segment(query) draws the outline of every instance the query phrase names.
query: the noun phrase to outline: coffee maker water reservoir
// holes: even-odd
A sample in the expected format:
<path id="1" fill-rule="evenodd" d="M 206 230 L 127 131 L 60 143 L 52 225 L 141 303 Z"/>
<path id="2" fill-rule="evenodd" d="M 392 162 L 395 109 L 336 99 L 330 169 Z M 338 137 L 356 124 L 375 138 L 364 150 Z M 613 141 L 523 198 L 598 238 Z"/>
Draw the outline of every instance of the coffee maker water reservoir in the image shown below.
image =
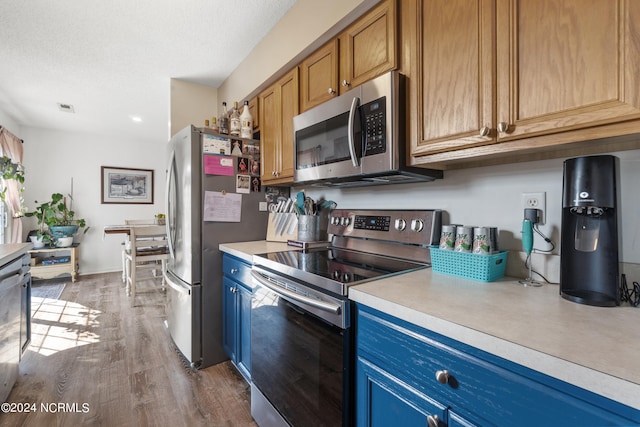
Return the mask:
<path id="1" fill-rule="evenodd" d="M 618 158 L 610 155 L 571 158 L 564 162 L 561 237 L 560 294 L 564 298 L 578 303 L 597 306 L 619 306 L 619 294 L 618 290 L 619 272 L 618 262 L 620 242 L 618 236 L 619 201 L 617 194 L 617 186 L 619 166 Z"/>

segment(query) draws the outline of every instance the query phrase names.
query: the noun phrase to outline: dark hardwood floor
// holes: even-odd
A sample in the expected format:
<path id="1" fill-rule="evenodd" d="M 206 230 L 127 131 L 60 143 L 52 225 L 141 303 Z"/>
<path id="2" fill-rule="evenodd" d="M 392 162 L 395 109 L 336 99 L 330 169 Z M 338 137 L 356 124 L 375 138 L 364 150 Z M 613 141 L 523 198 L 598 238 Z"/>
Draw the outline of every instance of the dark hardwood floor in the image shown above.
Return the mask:
<path id="1" fill-rule="evenodd" d="M 160 293 L 140 294 L 138 307 L 131 308 L 118 272 L 81 277 L 75 284 L 66 279 L 66 286 L 59 300 L 45 300 L 33 314 L 32 342 L 21 362 L 19 378 L 8 399 L 18 412 L 0 414 L 0 426 L 256 426 L 250 415 L 250 388 L 229 361 L 198 371 L 191 370 L 177 352 L 163 324 L 165 295 Z"/>

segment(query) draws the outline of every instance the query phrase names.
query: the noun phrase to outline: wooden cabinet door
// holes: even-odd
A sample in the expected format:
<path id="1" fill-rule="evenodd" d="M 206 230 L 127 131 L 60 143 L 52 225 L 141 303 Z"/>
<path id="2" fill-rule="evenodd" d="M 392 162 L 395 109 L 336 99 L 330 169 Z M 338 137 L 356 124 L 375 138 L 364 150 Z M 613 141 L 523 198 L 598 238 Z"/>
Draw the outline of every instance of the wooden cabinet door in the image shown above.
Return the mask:
<path id="1" fill-rule="evenodd" d="M 412 154 L 417 155 L 458 149 L 464 147 L 494 143 L 496 134 L 490 131 L 494 126 L 495 107 L 494 48 L 493 33 L 495 17 L 494 0 L 425 0 L 416 2 L 415 22 L 407 22 L 408 40 L 413 46 L 410 89 L 411 121 L 414 125 L 412 136 Z"/>
<path id="2" fill-rule="evenodd" d="M 259 104 L 258 97 L 255 97 L 249 100 L 249 102 L 248 107 L 249 105 L 249 110 L 253 118 L 253 129 L 254 133 L 260 130 L 259 123 L 260 125 L 259 116 Z"/>
<path id="3" fill-rule="evenodd" d="M 336 96 L 338 92 L 338 41 L 336 38 L 322 47 L 307 58 L 300 64 L 300 103 L 301 111 L 305 111 L 330 99 Z"/>
<path id="4" fill-rule="evenodd" d="M 293 117 L 299 113 L 299 93 L 298 68 L 296 67 L 259 95 L 261 124 L 261 160 L 262 166 L 261 179 L 264 184 L 286 184 L 292 181 L 294 169 L 293 122 Z"/>
<path id="5" fill-rule="evenodd" d="M 366 14 L 343 32 L 340 38 L 340 92 L 344 93 L 351 88 L 359 85 L 397 67 L 397 0 L 386 0 Z"/>
<path id="6" fill-rule="evenodd" d="M 278 176 L 280 183 L 288 182 L 292 182 L 294 171 L 294 143 L 293 118 L 299 114 L 299 82 L 298 69 L 297 67 L 280 79 L 278 83 L 280 98 L 281 135 L 280 146 Z"/>
<path id="7" fill-rule="evenodd" d="M 277 168 L 277 163 L 279 140 L 279 117 L 277 105 L 277 99 L 276 86 L 272 85 L 259 95 L 259 110 L 262 123 L 260 136 L 261 144 L 260 154 L 261 158 L 261 180 L 265 184 L 274 179 Z"/>
<path id="8" fill-rule="evenodd" d="M 640 117 L 640 7 L 640 2 L 624 0 L 531 0 L 497 0 L 497 60 L 498 122 L 508 126 L 507 131 L 498 134 L 498 140 L 504 140 L 584 128 L 596 125 L 623 121 Z"/>

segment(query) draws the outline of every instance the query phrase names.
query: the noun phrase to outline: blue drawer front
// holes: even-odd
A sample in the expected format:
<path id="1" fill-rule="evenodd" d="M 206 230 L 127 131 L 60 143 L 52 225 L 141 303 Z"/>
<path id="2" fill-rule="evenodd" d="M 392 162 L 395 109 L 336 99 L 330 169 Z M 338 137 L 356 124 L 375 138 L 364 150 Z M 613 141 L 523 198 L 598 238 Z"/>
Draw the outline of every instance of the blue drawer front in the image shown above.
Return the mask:
<path id="1" fill-rule="evenodd" d="M 358 315 L 357 352 L 359 357 L 365 357 L 412 387 L 448 406 L 462 416 L 489 420 L 497 425 L 537 426 L 542 425 L 608 426 L 627 425 L 640 422 L 640 412 L 626 406 L 494 356 L 365 307 L 358 305 Z M 440 384 L 435 377 L 438 370 L 447 370 L 452 377 L 448 384 Z"/>
<path id="2" fill-rule="evenodd" d="M 240 259 L 224 253 L 223 260 L 223 274 L 228 277 L 242 284 L 250 289 L 253 289 L 251 274 L 250 276 L 251 265 Z"/>

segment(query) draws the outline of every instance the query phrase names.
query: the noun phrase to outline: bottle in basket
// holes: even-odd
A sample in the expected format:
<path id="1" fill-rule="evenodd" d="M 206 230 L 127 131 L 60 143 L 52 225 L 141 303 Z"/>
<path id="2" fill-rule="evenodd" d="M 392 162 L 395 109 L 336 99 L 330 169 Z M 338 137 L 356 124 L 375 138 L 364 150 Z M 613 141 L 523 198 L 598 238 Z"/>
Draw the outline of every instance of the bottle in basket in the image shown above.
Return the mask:
<path id="1" fill-rule="evenodd" d="M 458 226 L 456 230 L 456 238 L 455 242 L 454 251 L 458 252 L 462 252 L 471 253 L 472 249 L 473 237 L 473 227 L 463 226 Z"/>
<path id="2" fill-rule="evenodd" d="M 476 227 L 473 231 L 473 254 L 491 254 L 491 243 L 489 229 L 488 227 Z"/>
<path id="3" fill-rule="evenodd" d="M 444 250 L 448 250 L 453 251 L 454 249 L 456 237 L 456 225 L 444 225 L 440 228 L 442 228 L 441 236 L 439 245 L 439 249 Z"/>

